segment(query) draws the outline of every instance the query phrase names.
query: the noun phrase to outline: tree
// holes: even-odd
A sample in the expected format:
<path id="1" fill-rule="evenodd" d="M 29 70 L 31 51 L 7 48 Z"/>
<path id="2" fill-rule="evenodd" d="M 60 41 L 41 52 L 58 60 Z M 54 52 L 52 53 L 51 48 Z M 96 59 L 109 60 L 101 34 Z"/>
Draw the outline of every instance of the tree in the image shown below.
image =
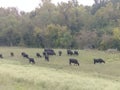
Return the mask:
<path id="1" fill-rule="evenodd" d="M 81 48 L 86 48 L 87 47 L 88 48 L 92 46 L 93 44 L 96 48 L 99 40 L 96 32 L 94 31 L 95 32 L 91 31 L 93 32 L 89 31 L 82 30 L 81 32 L 80 30 L 79 34 L 78 32 L 76 36 L 77 43 L 80 49 Z"/>
<path id="2" fill-rule="evenodd" d="M 94 15 L 98 9 L 99 10 L 101 7 L 105 7 L 105 6 L 108 2 L 110 0 L 94 0 L 95 4 L 93 4 L 92 8 L 91 13 Z"/>
<path id="3" fill-rule="evenodd" d="M 58 19 L 57 15 L 58 11 L 57 12 L 56 7 L 52 2 L 51 4 L 51 0 L 42 0 L 42 6 L 41 4 L 39 8 L 36 8 L 36 10 L 30 14 L 34 15 L 33 19 L 32 17 L 32 22 L 36 25 L 38 25 L 36 26 L 40 28 L 43 29 L 48 25 L 52 23 L 55 24 L 53 23 L 58 23 Z"/>
<path id="4" fill-rule="evenodd" d="M 20 37 L 19 33 L 16 32 L 11 29 L 7 30 L 4 34 L 4 38 L 6 41 L 8 46 L 17 46 L 20 42 Z"/>
<path id="5" fill-rule="evenodd" d="M 119 40 L 120 40 L 120 28 L 118 27 L 117 27 L 113 29 L 113 35 L 114 39 Z"/>
<path id="6" fill-rule="evenodd" d="M 69 47 L 71 45 L 71 41 L 73 40 L 71 36 L 69 31 L 68 31 L 66 26 L 63 26 L 51 24 L 47 26 L 46 31 L 46 46 L 49 47 L 54 47 L 52 46 L 57 47 L 64 47 L 62 48 Z M 50 46 L 47 46 L 48 45 Z"/>
<path id="7" fill-rule="evenodd" d="M 45 35 L 44 34 L 46 33 L 42 32 L 44 31 L 39 28 L 39 27 L 35 27 L 33 34 L 35 38 L 35 45 L 36 47 L 40 47 L 44 48 L 45 46 Z"/>

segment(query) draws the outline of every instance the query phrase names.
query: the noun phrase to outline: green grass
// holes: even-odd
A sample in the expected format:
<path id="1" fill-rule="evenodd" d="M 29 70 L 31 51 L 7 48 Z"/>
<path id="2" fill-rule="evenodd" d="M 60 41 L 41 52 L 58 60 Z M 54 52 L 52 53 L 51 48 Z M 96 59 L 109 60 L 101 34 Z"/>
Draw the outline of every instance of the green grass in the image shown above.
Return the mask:
<path id="1" fill-rule="evenodd" d="M 43 58 L 37 58 L 35 54 L 37 53 L 35 52 L 39 52 L 42 54 L 43 49 L 33 48 L 10 47 L 9 47 L 0 47 L 0 51 L 3 55 L 4 59 L 0 59 L 0 90 L 120 90 L 120 60 L 119 62 L 120 57 L 120 53 L 117 53 L 113 54 L 95 50 L 79 50 L 79 56 L 67 56 L 66 54 L 66 50 L 64 49 L 60 49 L 63 51 L 63 55 L 61 57 L 57 55 L 55 56 L 50 56 L 50 62 L 46 62 Z M 36 63 L 35 65 L 29 64 L 28 60 L 22 57 L 21 56 L 21 52 L 23 52 L 23 51 L 27 53 L 32 57 L 35 59 Z M 68 59 L 72 57 L 78 59 L 80 63 L 80 66 L 73 66 L 75 65 L 69 66 L 69 64 Z M 93 58 L 103 58 L 106 62 L 106 64 L 98 64 L 94 65 L 93 62 Z M 15 53 L 15 57 L 10 57 L 10 52 L 14 52 Z M 56 54 L 57 53 L 59 49 L 55 49 Z"/>

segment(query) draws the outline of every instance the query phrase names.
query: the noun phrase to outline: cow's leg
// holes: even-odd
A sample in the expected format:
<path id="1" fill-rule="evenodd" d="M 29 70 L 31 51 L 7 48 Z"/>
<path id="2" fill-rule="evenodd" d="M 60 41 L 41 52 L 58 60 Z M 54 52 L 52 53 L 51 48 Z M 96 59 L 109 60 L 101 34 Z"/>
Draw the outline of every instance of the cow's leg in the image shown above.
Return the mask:
<path id="1" fill-rule="evenodd" d="M 94 65 L 96 63 L 94 60 Z"/>
<path id="2" fill-rule="evenodd" d="M 35 61 L 31 62 L 34 64 L 35 64 Z"/>

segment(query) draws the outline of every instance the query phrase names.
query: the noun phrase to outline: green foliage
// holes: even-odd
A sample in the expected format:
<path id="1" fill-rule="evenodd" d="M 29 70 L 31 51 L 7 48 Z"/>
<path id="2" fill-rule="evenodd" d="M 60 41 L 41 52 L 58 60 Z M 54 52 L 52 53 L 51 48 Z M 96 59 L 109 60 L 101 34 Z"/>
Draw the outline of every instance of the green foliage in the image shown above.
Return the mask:
<path id="1" fill-rule="evenodd" d="M 119 40 L 120 40 L 120 28 L 117 27 L 113 29 L 113 35 L 114 39 Z"/>
<path id="2" fill-rule="evenodd" d="M 51 24 L 52 25 L 48 25 L 47 28 L 47 32 L 46 37 L 49 38 L 49 41 L 46 42 L 48 43 L 52 46 L 51 47 L 53 46 L 58 47 L 64 47 L 62 48 L 68 47 L 71 43 L 72 39 L 73 40 L 71 36 L 69 31 L 68 31 L 66 26 L 63 26 Z"/>
<path id="3" fill-rule="evenodd" d="M 65 3 L 65 2 L 58 3 L 58 5 L 53 4 L 50 0 L 42 0 L 42 2 L 39 6 L 39 7 L 32 11 L 28 13 L 22 11 L 20 12 L 15 8 L 14 7 L 8 8 L 0 8 L 0 45 L 17 46 L 19 45 L 31 47 L 49 47 L 76 48 L 84 48 L 84 46 L 95 45 L 97 49 L 98 48 L 102 49 L 115 48 L 119 48 L 119 42 L 120 38 L 119 35 L 119 31 L 114 27 L 120 27 L 120 4 L 119 0 L 94 0 L 95 4 L 92 6 L 87 6 L 79 5 L 77 0 L 70 0 L 70 1 Z"/>

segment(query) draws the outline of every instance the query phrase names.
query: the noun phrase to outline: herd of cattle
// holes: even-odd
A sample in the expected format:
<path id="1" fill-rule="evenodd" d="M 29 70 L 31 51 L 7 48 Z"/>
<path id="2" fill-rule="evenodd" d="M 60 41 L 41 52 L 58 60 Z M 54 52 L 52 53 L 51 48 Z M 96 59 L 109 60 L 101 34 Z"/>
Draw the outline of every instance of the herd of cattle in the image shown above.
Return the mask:
<path id="1" fill-rule="evenodd" d="M 45 60 L 49 62 L 49 56 L 52 55 L 56 55 L 56 54 L 53 49 L 44 49 L 43 54 L 44 59 L 45 57 Z M 35 64 L 35 62 L 34 58 L 32 58 L 27 54 L 24 52 L 23 53 L 22 51 L 21 56 L 28 59 L 29 61 L 29 63 Z M 74 65 L 78 65 L 79 67 L 79 63 L 77 59 L 71 58 L 69 60 L 69 64 L 70 66 L 73 62 Z M 71 55 L 69 56 L 74 55 L 79 55 L 78 51 L 73 51 L 69 49 L 67 51 L 67 55 Z M 105 61 L 103 59 L 99 58 L 97 59 L 93 59 L 93 62 L 94 64 L 99 63 L 105 63 Z M 39 58 L 41 58 L 42 56 L 40 53 L 36 53 L 36 56 Z M 58 51 L 58 55 L 61 56 L 62 55 L 62 51 Z M 11 57 L 14 57 L 14 53 L 12 51 L 10 54 Z M 0 54 L 0 58 L 3 58 L 3 56 L 4 55 Z"/>

